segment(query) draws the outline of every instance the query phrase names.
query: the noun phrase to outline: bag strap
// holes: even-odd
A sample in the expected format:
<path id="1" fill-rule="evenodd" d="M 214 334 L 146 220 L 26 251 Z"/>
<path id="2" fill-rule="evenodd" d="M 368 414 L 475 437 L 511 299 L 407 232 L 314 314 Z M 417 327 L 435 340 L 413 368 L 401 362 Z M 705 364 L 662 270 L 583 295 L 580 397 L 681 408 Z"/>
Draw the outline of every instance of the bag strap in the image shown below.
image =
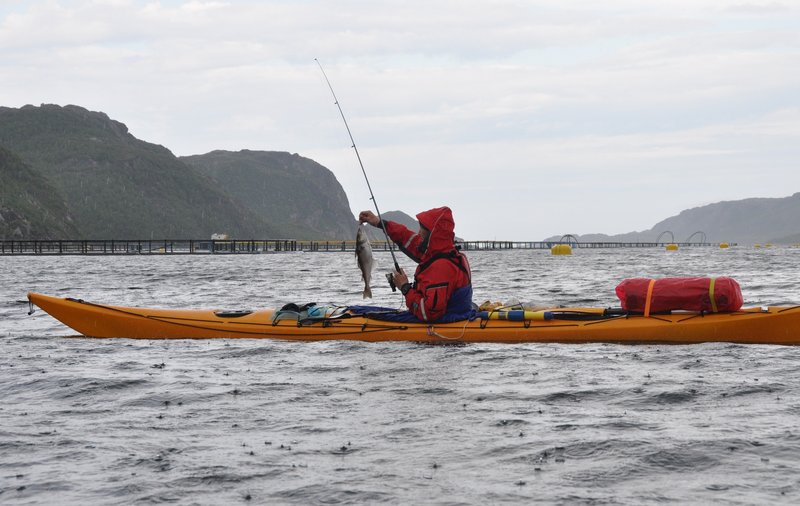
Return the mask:
<path id="1" fill-rule="evenodd" d="M 650 317 L 650 311 L 652 299 L 652 294 L 654 286 L 656 279 L 650 279 L 649 282 L 646 295 L 646 299 L 644 311 L 644 317 Z"/>
<path id="2" fill-rule="evenodd" d="M 716 278 L 710 278 L 709 291 L 709 295 L 711 304 L 711 308 L 713 313 L 717 313 L 718 310 L 715 299 L 715 284 Z"/>

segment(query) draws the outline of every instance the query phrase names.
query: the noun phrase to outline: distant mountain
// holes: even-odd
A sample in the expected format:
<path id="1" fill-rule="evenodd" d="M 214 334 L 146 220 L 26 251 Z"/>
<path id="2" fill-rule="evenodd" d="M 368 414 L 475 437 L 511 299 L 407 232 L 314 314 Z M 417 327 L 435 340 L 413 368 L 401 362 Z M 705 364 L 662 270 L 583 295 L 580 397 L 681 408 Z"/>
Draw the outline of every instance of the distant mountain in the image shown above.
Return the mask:
<path id="1" fill-rule="evenodd" d="M 401 211 L 389 211 L 387 212 L 382 212 L 381 216 L 384 220 L 396 222 L 402 224 L 408 228 L 415 231 L 418 230 L 418 222 L 413 218 L 407 214 Z M 386 238 L 383 232 L 380 228 L 374 227 L 367 225 L 366 228 L 368 237 L 373 241 L 385 241 Z"/>
<path id="2" fill-rule="evenodd" d="M 50 239 L 68 239 L 78 235 L 78 231 L 61 195 L 46 179 L 26 164 L 16 155 L 0 146 L 0 211 L 0 240 L 23 239 L 34 237 Z"/>
<path id="3" fill-rule="evenodd" d="M 411 230 L 415 231 L 419 229 L 419 223 L 416 219 L 401 211 L 397 210 L 381 213 L 381 215 L 384 220 L 393 221 L 401 224 L 405 226 Z"/>
<path id="4" fill-rule="evenodd" d="M 752 198 L 735 201 L 725 201 L 685 210 L 675 216 L 665 219 L 646 231 L 614 235 L 594 234 L 585 234 L 577 237 L 581 242 L 608 241 L 654 241 L 664 232 L 671 231 L 676 242 L 684 242 L 694 234 L 693 241 L 698 241 L 703 236 L 695 232 L 703 232 L 708 242 L 729 242 L 747 244 L 768 242 L 775 243 L 795 243 L 800 241 L 800 193 L 796 193 L 788 197 L 778 198 Z M 671 235 L 667 234 L 660 239 L 665 242 L 672 240 Z M 561 236 L 554 236 L 545 240 L 558 240 Z"/>
<path id="5" fill-rule="evenodd" d="M 782 198 L 753 198 L 736 201 L 721 202 L 683 211 L 678 215 L 659 222 L 653 227 L 653 231 L 672 230 L 674 234 L 682 239 L 699 230 L 705 232 L 710 240 L 743 243 L 774 242 L 783 242 L 785 238 L 800 233 L 800 193 L 796 193 L 791 196 Z"/>
<path id="6" fill-rule="evenodd" d="M 181 157 L 183 161 L 214 181 L 217 187 L 233 197 L 255 215 L 269 218 L 272 227 L 281 238 L 309 239 L 338 239 L 355 237 L 356 223 L 343 188 L 331 171 L 313 160 L 285 152 L 241 150 L 237 152 L 225 151 L 214 151 L 207 154 Z"/>
<path id="7" fill-rule="evenodd" d="M 103 113 L 90 111 L 77 106 L 42 105 L 18 108 L 0 108 L 0 144 L 11 150 L 35 171 L 45 177 L 58 194 L 62 195 L 67 209 L 72 217 L 77 234 L 71 238 L 121 239 L 132 238 L 205 238 L 216 232 L 223 232 L 235 237 L 273 238 L 277 235 L 266 219 L 255 215 L 218 187 L 213 181 L 197 172 L 178 159 L 166 148 L 136 139 L 122 123 L 110 119 Z"/>
<path id="8" fill-rule="evenodd" d="M 419 230 L 419 223 L 416 219 L 405 213 L 402 211 L 396 210 L 383 213 L 382 214 L 383 219 L 396 222 L 401 224 L 413 231 Z M 455 242 L 463 242 L 462 238 L 455 236 Z M 378 239 L 383 239 L 382 235 Z"/>

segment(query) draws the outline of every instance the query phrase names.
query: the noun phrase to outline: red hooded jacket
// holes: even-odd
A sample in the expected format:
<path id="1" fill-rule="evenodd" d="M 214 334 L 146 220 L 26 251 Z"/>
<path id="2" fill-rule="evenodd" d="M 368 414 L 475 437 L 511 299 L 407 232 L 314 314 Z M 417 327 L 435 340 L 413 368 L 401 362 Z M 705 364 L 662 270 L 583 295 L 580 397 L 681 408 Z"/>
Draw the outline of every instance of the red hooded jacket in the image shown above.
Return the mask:
<path id="1" fill-rule="evenodd" d="M 419 264 L 415 272 L 413 286 L 405 295 L 406 306 L 420 320 L 430 322 L 437 321 L 445 315 L 451 297 L 455 291 L 471 284 L 471 272 L 466 256 L 457 250 L 454 243 L 454 223 L 451 210 L 447 207 L 441 207 L 422 212 L 416 215 L 420 225 L 429 230 L 430 235 L 427 241 L 423 242 L 419 234 L 396 222 L 384 221 L 385 229 L 389 236 L 407 256 Z"/>

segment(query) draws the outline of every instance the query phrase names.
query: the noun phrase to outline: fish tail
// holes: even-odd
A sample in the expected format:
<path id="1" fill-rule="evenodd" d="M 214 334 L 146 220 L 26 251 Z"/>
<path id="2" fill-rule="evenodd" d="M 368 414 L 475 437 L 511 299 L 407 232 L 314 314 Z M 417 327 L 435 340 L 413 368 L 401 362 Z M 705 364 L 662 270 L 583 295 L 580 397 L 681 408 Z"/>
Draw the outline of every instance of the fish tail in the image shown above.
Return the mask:
<path id="1" fill-rule="evenodd" d="M 371 287 L 367 285 L 368 286 L 365 286 L 363 293 L 363 298 L 372 298 L 372 294 Z"/>

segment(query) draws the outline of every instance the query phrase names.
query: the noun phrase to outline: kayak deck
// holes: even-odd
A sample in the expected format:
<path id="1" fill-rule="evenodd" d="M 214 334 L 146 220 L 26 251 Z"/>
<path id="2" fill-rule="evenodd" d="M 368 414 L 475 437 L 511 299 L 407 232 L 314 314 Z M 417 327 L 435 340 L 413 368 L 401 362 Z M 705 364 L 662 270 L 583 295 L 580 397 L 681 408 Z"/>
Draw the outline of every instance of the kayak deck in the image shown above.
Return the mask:
<path id="1" fill-rule="evenodd" d="M 676 312 L 645 317 L 640 315 L 617 315 L 603 316 L 603 310 L 596 308 L 561 308 L 553 311 L 554 319 L 542 321 L 475 320 L 444 324 L 398 323 L 351 315 L 344 318 L 327 319 L 301 324 L 293 319 L 273 322 L 274 310 L 266 309 L 250 312 L 221 312 L 208 309 L 152 309 L 103 305 L 70 298 L 59 298 L 29 292 L 28 300 L 83 336 L 101 338 L 169 339 L 256 338 L 313 341 L 327 340 L 392 341 L 409 341 L 439 343 L 453 342 L 516 343 L 539 342 L 578 343 L 600 342 L 640 344 L 688 344 L 710 342 L 795 345 L 800 343 L 800 306 L 780 306 L 765 308 L 751 308 L 729 313 L 708 313 Z"/>

